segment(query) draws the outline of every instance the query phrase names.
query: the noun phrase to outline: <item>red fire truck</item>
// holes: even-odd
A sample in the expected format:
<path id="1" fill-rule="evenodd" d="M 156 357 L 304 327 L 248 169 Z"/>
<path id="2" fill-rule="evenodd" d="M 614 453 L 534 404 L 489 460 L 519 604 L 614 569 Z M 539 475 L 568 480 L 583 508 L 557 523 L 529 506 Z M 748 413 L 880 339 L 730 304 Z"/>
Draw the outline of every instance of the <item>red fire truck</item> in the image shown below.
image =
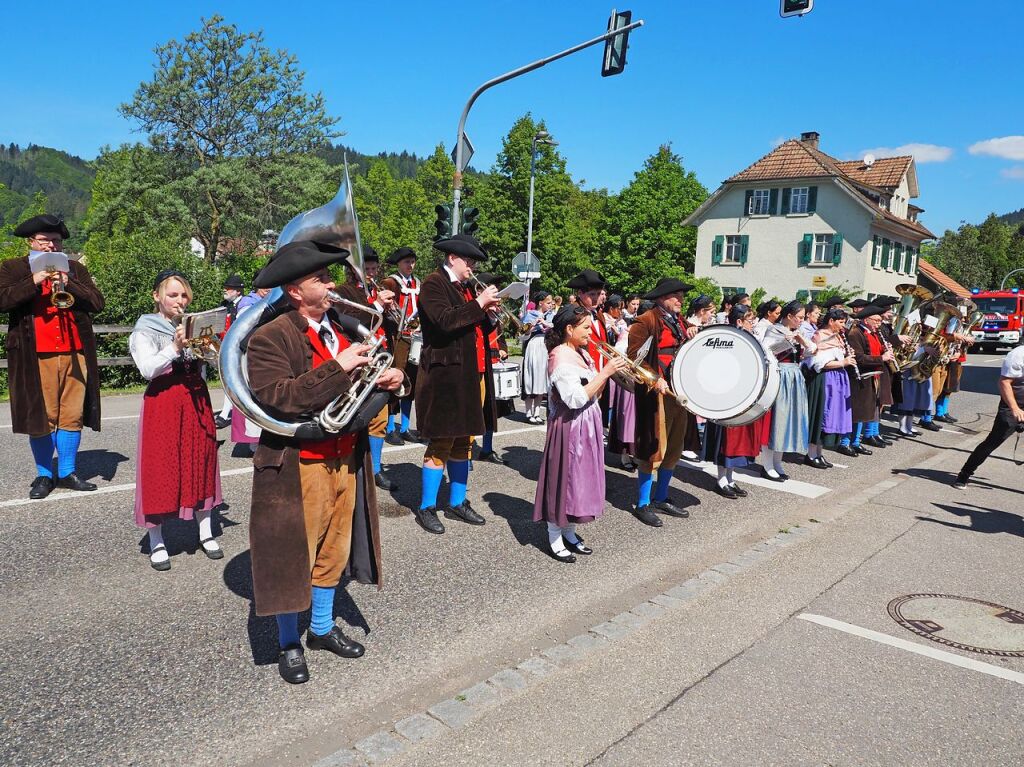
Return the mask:
<path id="1" fill-rule="evenodd" d="M 1024 319 L 1024 294 L 1020 293 L 1018 287 L 1008 290 L 999 290 L 983 291 L 973 288 L 971 299 L 984 314 L 981 324 L 971 332 L 977 342 L 973 350 L 987 352 L 1003 347 L 1012 347 L 1020 343 L 1022 336 L 1022 319 Z"/>

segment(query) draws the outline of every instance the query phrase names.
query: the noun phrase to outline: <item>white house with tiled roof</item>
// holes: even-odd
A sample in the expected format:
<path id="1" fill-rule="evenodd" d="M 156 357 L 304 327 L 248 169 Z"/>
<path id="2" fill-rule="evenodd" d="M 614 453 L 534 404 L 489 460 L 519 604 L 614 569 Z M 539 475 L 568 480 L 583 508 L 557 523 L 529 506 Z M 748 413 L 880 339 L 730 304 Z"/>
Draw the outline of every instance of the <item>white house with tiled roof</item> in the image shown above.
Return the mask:
<path id="1" fill-rule="evenodd" d="M 714 279 L 727 293 L 765 288 L 770 296 L 810 298 L 826 287 L 856 288 L 867 297 L 896 294 L 895 285 L 916 281 L 921 242 L 935 237 L 917 218 L 923 209 L 910 202 L 919 195 L 915 163 L 911 156 L 876 159 L 869 156 L 862 161 L 838 161 L 818 149 L 819 133 L 809 132 L 786 142 L 725 182 L 683 223 L 698 227 L 695 275 Z"/>

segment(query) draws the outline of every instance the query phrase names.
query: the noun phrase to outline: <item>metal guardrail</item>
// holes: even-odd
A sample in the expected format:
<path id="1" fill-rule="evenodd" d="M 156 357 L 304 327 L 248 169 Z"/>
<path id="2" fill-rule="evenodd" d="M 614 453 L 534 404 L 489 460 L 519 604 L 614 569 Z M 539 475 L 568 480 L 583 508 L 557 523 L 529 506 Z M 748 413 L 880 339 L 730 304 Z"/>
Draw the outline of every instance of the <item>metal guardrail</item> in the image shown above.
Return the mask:
<path id="1" fill-rule="evenodd" d="M 93 325 L 94 334 L 101 335 L 124 334 L 129 333 L 133 330 L 133 326 L 117 325 Z M 134 365 L 134 360 L 129 356 L 123 357 L 113 357 L 101 358 L 97 360 L 99 366 L 103 367 L 112 366 L 121 366 Z M 4 358 L 0 360 L 0 370 L 8 368 L 8 360 Z M 0 325 L 0 334 L 6 334 L 8 331 L 8 325 Z"/>

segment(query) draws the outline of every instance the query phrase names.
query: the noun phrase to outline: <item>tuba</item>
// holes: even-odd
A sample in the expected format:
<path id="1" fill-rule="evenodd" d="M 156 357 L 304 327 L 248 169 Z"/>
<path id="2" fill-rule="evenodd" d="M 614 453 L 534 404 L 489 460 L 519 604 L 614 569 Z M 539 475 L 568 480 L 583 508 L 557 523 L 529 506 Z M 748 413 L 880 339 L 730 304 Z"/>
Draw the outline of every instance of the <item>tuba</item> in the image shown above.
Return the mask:
<path id="1" fill-rule="evenodd" d="M 906 370 L 917 364 L 914 360 L 920 340 L 922 326 L 920 320 L 911 323 L 910 317 L 914 312 L 920 309 L 923 303 L 932 300 L 934 296 L 931 291 L 919 285 L 905 283 L 896 286 L 896 290 L 901 296 L 900 306 L 896 319 L 893 323 L 893 328 L 896 335 L 909 336 L 911 340 L 894 351 L 894 361 L 899 371 Z"/>
<path id="2" fill-rule="evenodd" d="M 959 308 L 936 297 L 929 305 L 930 312 L 937 318 L 935 324 L 923 322 L 920 344 L 914 353 L 912 378 L 916 381 L 922 382 L 930 378 L 933 372 L 947 353 L 952 339 L 952 335 L 958 324 Z M 927 346 L 937 350 L 936 354 L 928 353 Z"/>
<path id="3" fill-rule="evenodd" d="M 266 431 L 288 437 L 303 439 L 320 439 L 350 427 L 357 413 L 370 398 L 378 377 L 391 365 L 391 355 L 381 348 L 382 340 L 375 337 L 382 317 L 381 313 L 370 307 L 348 301 L 334 294 L 329 299 L 337 305 L 347 305 L 375 317 L 369 328 L 349 317 L 343 318 L 362 342 L 371 345 L 372 362 L 362 370 L 347 393 L 328 405 L 321 413 L 296 421 L 286 421 L 270 415 L 253 396 L 248 384 L 246 358 L 246 346 L 251 335 L 259 326 L 292 309 L 282 290 L 279 286 L 233 322 L 222 342 L 220 353 L 220 372 L 226 396 L 243 415 Z M 364 285 L 362 251 L 349 171 L 346 157 L 344 177 L 335 197 L 325 205 L 296 216 L 284 227 L 277 241 L 277 249 L 291 241 L 314 240 L 331 243 L 350 251 L 349 262 Z M 380 399 L 376 412 L 383 406 L 387 396 L 378 393 L 375 399 Z"/>

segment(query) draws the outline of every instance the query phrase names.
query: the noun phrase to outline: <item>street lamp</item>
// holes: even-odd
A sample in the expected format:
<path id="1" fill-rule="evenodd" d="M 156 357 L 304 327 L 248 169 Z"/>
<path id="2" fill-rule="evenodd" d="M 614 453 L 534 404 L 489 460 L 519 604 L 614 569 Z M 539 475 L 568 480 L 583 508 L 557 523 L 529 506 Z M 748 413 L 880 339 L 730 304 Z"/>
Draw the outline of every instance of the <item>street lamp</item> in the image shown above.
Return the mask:
<path id="1" fill-rule="evenodd" d="M 1015 269 L 1006 274 L 1003 279 L 1000 286 L 1000 291 L 1004 290 L 1006 283 L 1010 276 L 1024 271 L 1024 269 Z"/>
<path id="2" fill-rule="evenodd" d="M 528 259 L 532 259 L 533 211 L 534 206 L 535 172 L 537 149 L 538 144 L 545 144 L 551 146 L 557 146 L 558 142 L 551 138 L 549 133 L 540 129 L 533 138 L 531 144 L 531 157 L 528 226 L 528 237 L 526 250 Z M 526 303 L 530 300 L 529 290 L 531 278 L 526 279 L 527 289 Z"/>

